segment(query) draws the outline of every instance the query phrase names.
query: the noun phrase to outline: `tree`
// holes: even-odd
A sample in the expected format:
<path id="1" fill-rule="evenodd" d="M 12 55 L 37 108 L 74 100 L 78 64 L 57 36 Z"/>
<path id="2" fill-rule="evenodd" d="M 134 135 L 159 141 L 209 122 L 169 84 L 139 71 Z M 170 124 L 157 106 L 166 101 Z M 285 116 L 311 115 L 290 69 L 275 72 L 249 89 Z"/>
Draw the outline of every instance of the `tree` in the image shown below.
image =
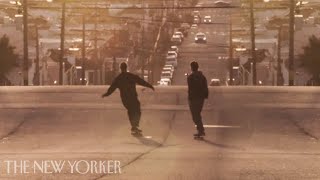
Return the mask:
<path id="1" fill-rule="evenodd" d="M 18 55 L 14 52 L 15 48 L 15 47 L 10 45 L 9 40 L 9 38 L 5 35 L 0 38 L 0 83 L 3 83 L 5 80 L 6 79 L 5 74 L 10 71 L 13 67 L 17 65 L 17 63 Z"/>
<path id="2" fill-rule="evenodd" d="M 303 67 L 312 75 L 312 79 L 317 82 L 317 85 L 320 81 L 319 82 L 320 78 L 319 79 L 320 72 L 320 50 L 319 52 L 320 46 L 320 39 L 313 35 L 309 39 L 309 43 L 308 45 L 304 47 L 304 53 L 299 55 L 299 59 L 301 62 L 302 67 Z"/>

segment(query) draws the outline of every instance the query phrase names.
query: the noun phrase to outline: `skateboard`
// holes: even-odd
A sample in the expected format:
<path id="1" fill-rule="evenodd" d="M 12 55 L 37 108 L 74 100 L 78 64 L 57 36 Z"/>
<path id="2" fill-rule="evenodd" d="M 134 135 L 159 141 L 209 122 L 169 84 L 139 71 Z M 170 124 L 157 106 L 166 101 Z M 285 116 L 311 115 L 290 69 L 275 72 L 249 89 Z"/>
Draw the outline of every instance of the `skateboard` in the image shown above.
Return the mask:
<path id="1" fill-rule="evenodd" d="M 204 140 L 204 136 L 194 136 L 194 139 L 197 140 Z"/>
<path id="2" fill-rule="evenodd" d="M 130 134 L 135 137 L 141 139 L 139 138 L 144 139 L 152 139 L 152 136 L 145 136 L 141 133 L 139 132 L 135 133 L 137 132 L 133 133 Z"/>

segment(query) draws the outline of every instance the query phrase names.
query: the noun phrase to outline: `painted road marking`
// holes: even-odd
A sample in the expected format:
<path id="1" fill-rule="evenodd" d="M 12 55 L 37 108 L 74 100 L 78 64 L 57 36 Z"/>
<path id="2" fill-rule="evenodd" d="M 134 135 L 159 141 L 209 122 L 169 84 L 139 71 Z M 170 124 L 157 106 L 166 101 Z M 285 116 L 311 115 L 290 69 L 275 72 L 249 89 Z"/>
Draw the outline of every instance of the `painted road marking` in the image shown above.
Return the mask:
<path id="1" fill-rule="evenodd" d="M 220 125 L 204 125 L 204 128 L 242 128 L 239 126 L 234 126 Z"/>

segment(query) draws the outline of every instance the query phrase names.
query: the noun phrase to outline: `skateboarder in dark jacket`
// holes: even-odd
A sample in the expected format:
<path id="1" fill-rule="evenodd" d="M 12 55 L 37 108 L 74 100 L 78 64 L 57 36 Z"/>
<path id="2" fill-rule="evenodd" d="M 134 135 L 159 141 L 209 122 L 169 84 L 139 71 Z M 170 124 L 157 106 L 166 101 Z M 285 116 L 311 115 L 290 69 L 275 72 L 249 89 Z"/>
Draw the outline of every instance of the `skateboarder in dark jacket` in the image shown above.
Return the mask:
<path id="1" fill-rule="evenodd" d="M 194 61 L 190 64 L 192 72 L 188 77 L 187 79 L 188 83 L 188 95 L 189 105 L 192 116 L 192 118 L 197 128 L 198 133 L 194 134 L 194 136 L 204 136 L 205 134 L 204 128 L 203 126 L 201 114 L 202 108 L 203 108 L 204 100 L 208 98 L 208 91 L 207 80 L 205 76 L 203 75 L 201 71 L 198 71 L 199 66 L 197 62 Z"/>
<path id="2" fill-rule="evenodd" d="M 127 72 L 127 64 L 123 62 L 120 66 L 121 72 L 114 80 L 106 93 L 101 96 L 104 97 L 111 95 L 118 87 L 120 91 L 120 93 L 121 99 L 124 106 L 127 110 L 130 122 L 132 127 L 131 130 L 133 134 L 142 132 L 139 128 L 139 124 L 141 115 L 140 102 L 139 102 L 137 93 L 136 88 L 136 84 L 150 88 L 154 91 L 154 87 L 150 84 L 145 81 L 138 76 L 131 73 Z"/>

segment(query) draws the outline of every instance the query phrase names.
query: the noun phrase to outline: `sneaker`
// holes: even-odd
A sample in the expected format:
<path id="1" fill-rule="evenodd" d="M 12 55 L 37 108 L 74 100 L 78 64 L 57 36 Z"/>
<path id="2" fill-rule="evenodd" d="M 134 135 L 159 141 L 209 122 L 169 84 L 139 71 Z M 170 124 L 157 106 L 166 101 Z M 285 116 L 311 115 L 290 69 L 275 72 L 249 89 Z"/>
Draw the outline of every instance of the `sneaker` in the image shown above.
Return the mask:
<path id="1" fill-rule="evenodd" d="M 132 132 L 136 132 L 141 133 L 143 131 L 138 128 L 136 126 L 135 128 L 131 128 L 131 129 Z"/>

